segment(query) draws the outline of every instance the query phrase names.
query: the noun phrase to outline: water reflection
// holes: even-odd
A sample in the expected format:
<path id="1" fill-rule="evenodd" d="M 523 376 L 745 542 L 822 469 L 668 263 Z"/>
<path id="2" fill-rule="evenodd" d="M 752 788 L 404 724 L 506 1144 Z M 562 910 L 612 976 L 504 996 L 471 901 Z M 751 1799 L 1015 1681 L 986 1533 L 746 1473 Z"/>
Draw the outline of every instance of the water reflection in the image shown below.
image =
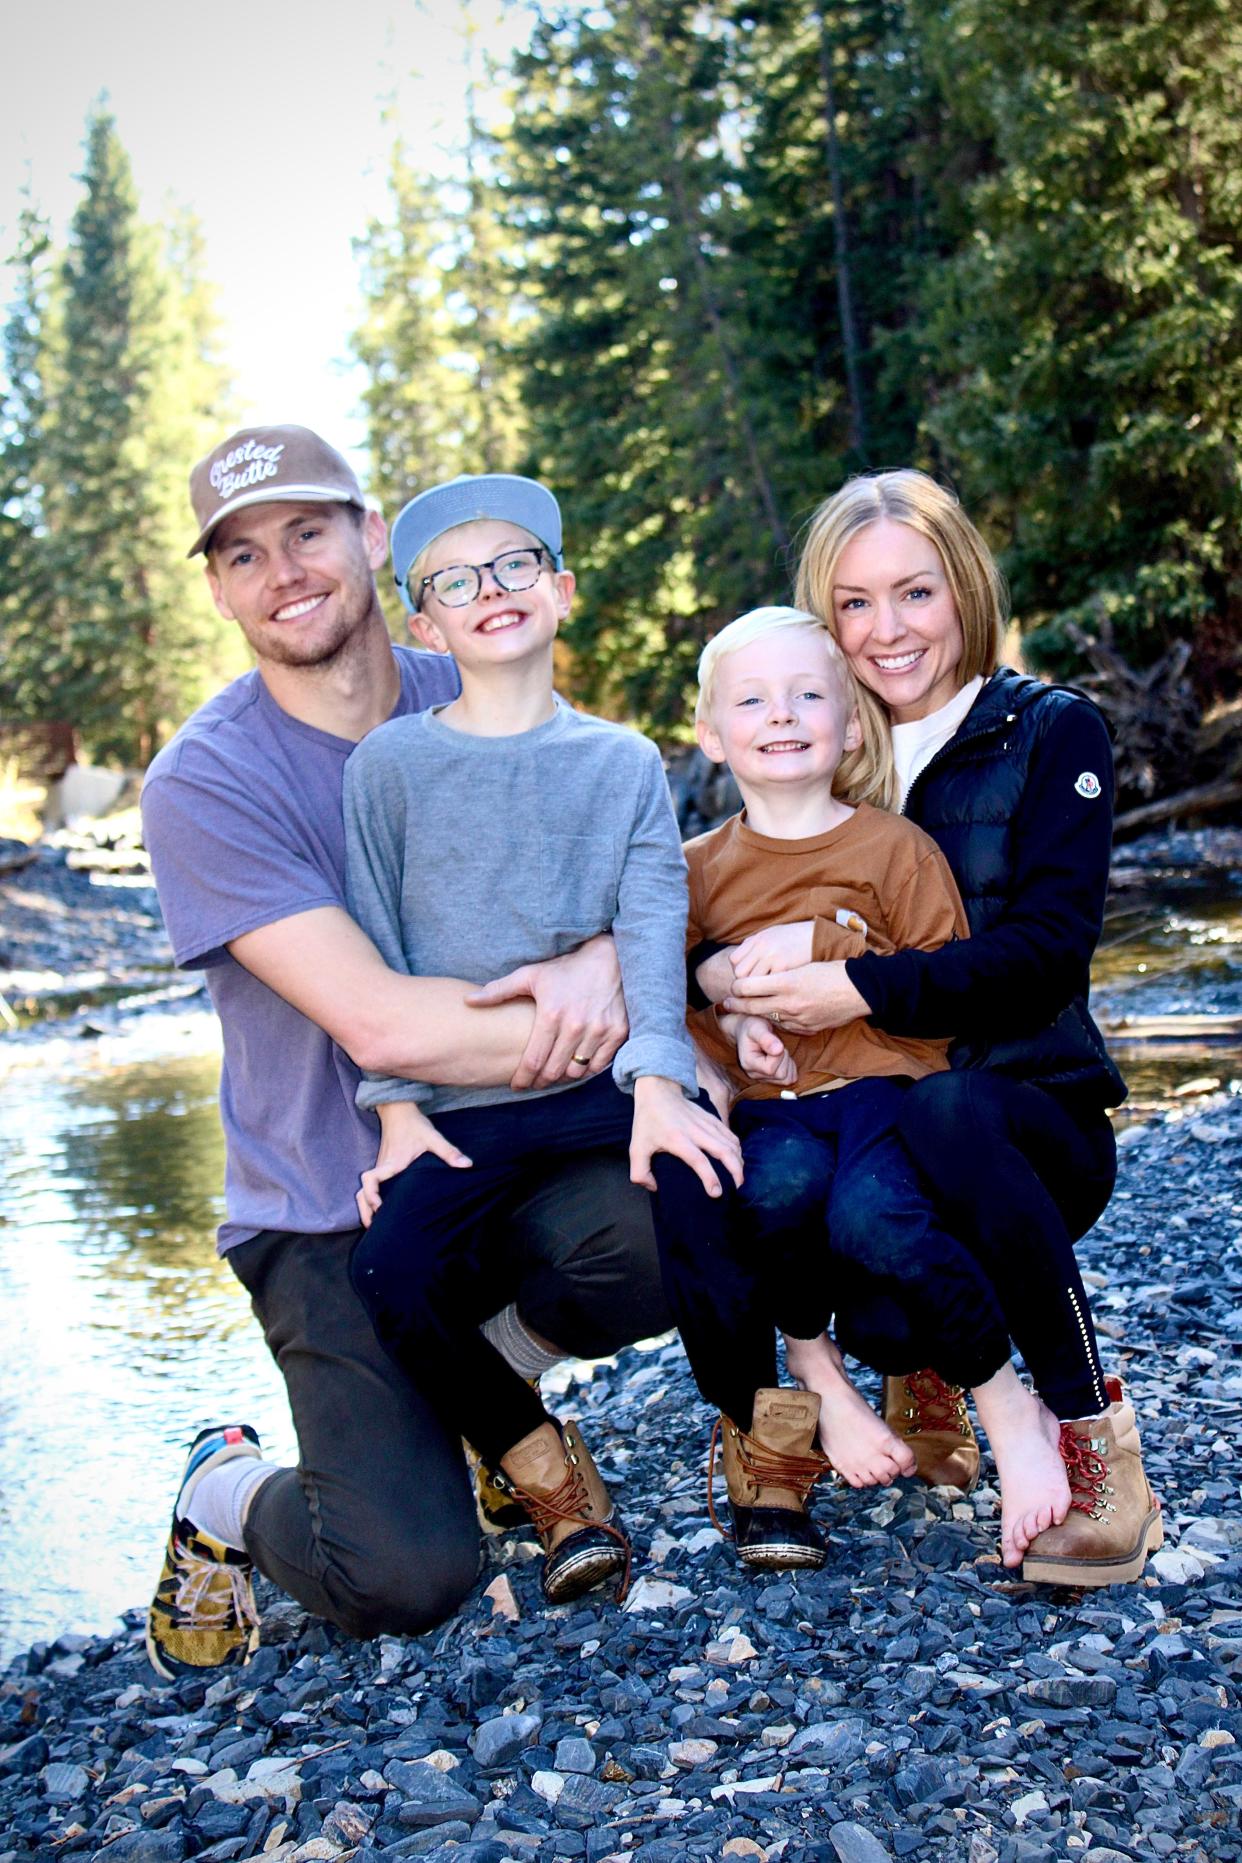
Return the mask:
<path id="1" fill-rule="evenodd" d="M 215 1100 L 218 1067 L 212 1023 L 204 1017 L 195 1025 L 166 1025 L 168 1053 L 151 1053 L 152 1032 L 143 1033 L 144 1058 L 132 1060 L 123 1044 L 57 1045 L 0 1078 L 0 1655 L 67 1628 L 106 1628 L 119 1612 L 149 1595 L 183 1445 L 201 1423 L 230 1413 L 249 1417 L 278 1456 L 291 1452 L 292 1434 L 283 1392 L 237 1282 L 212 1249 L 224 1170 Z"/>

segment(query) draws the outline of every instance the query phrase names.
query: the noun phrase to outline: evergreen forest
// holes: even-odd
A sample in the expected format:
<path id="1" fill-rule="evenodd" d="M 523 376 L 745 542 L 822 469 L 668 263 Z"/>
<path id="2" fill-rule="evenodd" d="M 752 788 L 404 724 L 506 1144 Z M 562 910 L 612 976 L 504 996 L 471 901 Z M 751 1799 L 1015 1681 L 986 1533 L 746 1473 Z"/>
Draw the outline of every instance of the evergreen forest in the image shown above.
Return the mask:
<path id="1" fill-rule="evenodd" d="M 1027 663 L 1078 680 L 1110 666 L 1149 696 L 1172 693 L 1191 720 L 1238 693 L 1242 646 L 1242 18 L 1232 0 L 683 0 L 554 6 L 543 0 L 524 51 L 480 80 L 506 107 L 482 113 L 468 91 L 452 180 L 434 180 L 420 165 L 417 126 L 395 123 L 386 209 L 356 241 L 365 314 L 347 340 L 364 369 L 372 490 L 390 516 L 419 487 L 457 471 L 515 470 L 545 478 L 562 500 L 579 594 L 565 644 L 573 697 L 676 740 L 704 638 L 747 606 L 788 598 L 800 529 L 819 501 L 857 470 L 916 463 L 953 486 L 1002 556 Z M 83 200 L 64 252 L 54 252 L 33 205 L 22 226 L 0 414 L 0 716 L 72 712 L 97 754 L 141 759 L 185 710 L 224 648 L 180 563 L 184 466 L 223 428 L 224 392 L 192 222 L 157 230 L 139 225 L 123 148 L 102 111 L 89 124 Z M 1184 782 L 1166 747 L 1148 768 L 1147 793 Z M 120 559 L 120 511 L 129 558 L 140 513 L 138 575 Z"/>

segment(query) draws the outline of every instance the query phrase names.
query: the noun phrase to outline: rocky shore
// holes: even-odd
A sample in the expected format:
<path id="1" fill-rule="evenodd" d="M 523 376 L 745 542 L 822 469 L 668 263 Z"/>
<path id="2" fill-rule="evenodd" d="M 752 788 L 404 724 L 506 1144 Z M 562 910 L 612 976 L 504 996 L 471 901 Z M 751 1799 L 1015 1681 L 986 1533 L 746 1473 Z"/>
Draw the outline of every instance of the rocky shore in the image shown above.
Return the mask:
<path id="1" fill-rule="evenodd" d="M 903 1858 L 961 1863 L 1242 1859 L 1242 1507 L 1237 1470 L 1242 1377 L 1236 1354 L 1242 1286 L 1242 1101 L 1220 1084 L 1235 1066 L 1220 1049 L 1202 1071 L 1122 1129 L 1119 1191 L 1081 1253 L 1107 1350 L 1136 1400 L 1150 1477 L 1165 1506 L 1166 1544 L 1139 1585 L 1084 1593 L 1030 1587 L 997 1564 L 997 1495 L 988 1480 L 969 1498 L 906 1484 L 885 1492 L 820 1491 L 816 1508 L 831 1537 L 828 1563 L 818 1575 L 746 1577 L 706 1519 L 703 1470 L 709 1421 L 675 1343 L 622 1354 L 615 1366 L 579 1370 L 557 1409 L 580 1417 L 634 1534 L 636 1583 L 624 1609 L 602 1596 L 550 1612 L 540 1602 L 533 1546 L 519 1535 L 486 1542 L 477 1587 L 452 1621 L 423 1638 L 352 1643 L 268 1593 L 261 1650 L 249 1667 L 163 1685 L 146 1664 L 138 1609 L 109 1636 L 36 1645 L 0 1675 L 0 1863 L 64 1854 L 132 1863 L 427 1857 L 434 1863 L 544 1863 L 545 1859 L 783 1858 L 786 1863 L 874 1863 Z M 189 986 L 172 974 L 155 903 L 138 865 L 76 866 L 64 844 L 0 879 L 0 992 L 23 1013 L 3 1039 L 24 1048 L 50 1031 L 88 1035 Z M 1242 848 L 1229 836 L 1165 836 L 1125 850 L 1122 892 L 1167 873 L 1236 879 Z"/>
<path id="2" fill-rule="evenodd" d="M 1026 1586 L 996 1563 L 997 1494 L 987 1481 L 970 1498 L 916 1487 L 819 1495 L 831 1553 L 820 1574 L 745 1577 L 705 1518 L 703 1465 L 708 1423 L 675 1344 L 632 1353 L 572 1385 L 557 1408 L 581 1417 L 636 1538 L 636 1583 L 624 1609 L 602 1596 L 550 1611 L 540 1603 L 533 1545 L 519 1536 L 487 1541 L 476 1590 L 437 1633 L 365 1645 L 345 1639 L 271 1594 L 264 1601 L 263 1647 L 249 1667 L 162 1685 L 146 1665 L 137 1610 L 109 1637 L 36 1646 L 0 1680 L 0 1863 L 65 1854 L 129 1863 L 427 1857 L 433 1863 L 544 1863 L 545 1859 L 783 1858 L 788 1863 L 874 1863 L 903 1858 L 969 1863 L 1242 1858 L 1242 1509 L 1237 1472 L 1242 1373 L 1233 1352 L 1242 1279 L 1237 1161 L 1242 1152 L 1242 1100 L 1196 1093 L 1122 1136 L 1119 1192 L 1081 1251 L 1108 1348 L 1136 1400 L 1150 1475 L 1164 1505 L 1168 1539 L 1141 1584 L 1083 1593 Z"/>

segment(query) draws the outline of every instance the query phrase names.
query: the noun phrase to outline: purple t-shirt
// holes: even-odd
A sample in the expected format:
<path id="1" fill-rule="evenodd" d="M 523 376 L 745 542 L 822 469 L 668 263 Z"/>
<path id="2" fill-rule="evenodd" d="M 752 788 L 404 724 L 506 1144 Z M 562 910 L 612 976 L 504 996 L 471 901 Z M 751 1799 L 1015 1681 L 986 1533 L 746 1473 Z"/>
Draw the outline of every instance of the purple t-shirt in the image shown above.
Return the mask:
<path id="1" fill-rule="evenodd" d="M 374 1162 L 379 1122 L 354 1105 L 360 1074 L 348 1056 L 317 1026 L 237 963 L 225 946 L 246 932 L 321 906 L 346 908 L 342 773 L 354 744 L 291 718 L 273 700 L 256 671 L 234 682 L 192 716 L 149 767 L 142 795 L 144 833 L 177 965 L 203 971 L 224 1032 L 220 1106 L 226 1142 L 226 1219 L 218 1233 L 221 1253 L 265 1229 L 310 1233 L 348 1230 L 358 1224 L 353 1194 L 361 1171 Z M 396 648 L 402 689 L 392 717 L 451 700 L 459 689 L 455 665 L 446 657 Z"/>

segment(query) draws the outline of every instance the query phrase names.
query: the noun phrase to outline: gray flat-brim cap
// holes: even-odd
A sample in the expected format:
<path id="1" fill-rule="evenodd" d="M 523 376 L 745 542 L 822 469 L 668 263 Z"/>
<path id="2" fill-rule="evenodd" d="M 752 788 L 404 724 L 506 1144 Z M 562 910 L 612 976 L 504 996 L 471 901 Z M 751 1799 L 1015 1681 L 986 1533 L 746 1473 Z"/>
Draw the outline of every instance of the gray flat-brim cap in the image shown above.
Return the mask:
<path id="1" fill-rule="evenodd" d="M 413 612 L 416 607 L 406 585 L 411 566 L 437 537 L 456 526 L 479 520 L 509 521 L 539 539 L 555 557 L 557 566 L 561 568 L 562 526 L 559 506 L 553 494 L 537 481 L 515 474 L 461 475 L 418 494 L 403 507 L 392 526 L 391 545 L 394 579 L 406 608 Z"/>

